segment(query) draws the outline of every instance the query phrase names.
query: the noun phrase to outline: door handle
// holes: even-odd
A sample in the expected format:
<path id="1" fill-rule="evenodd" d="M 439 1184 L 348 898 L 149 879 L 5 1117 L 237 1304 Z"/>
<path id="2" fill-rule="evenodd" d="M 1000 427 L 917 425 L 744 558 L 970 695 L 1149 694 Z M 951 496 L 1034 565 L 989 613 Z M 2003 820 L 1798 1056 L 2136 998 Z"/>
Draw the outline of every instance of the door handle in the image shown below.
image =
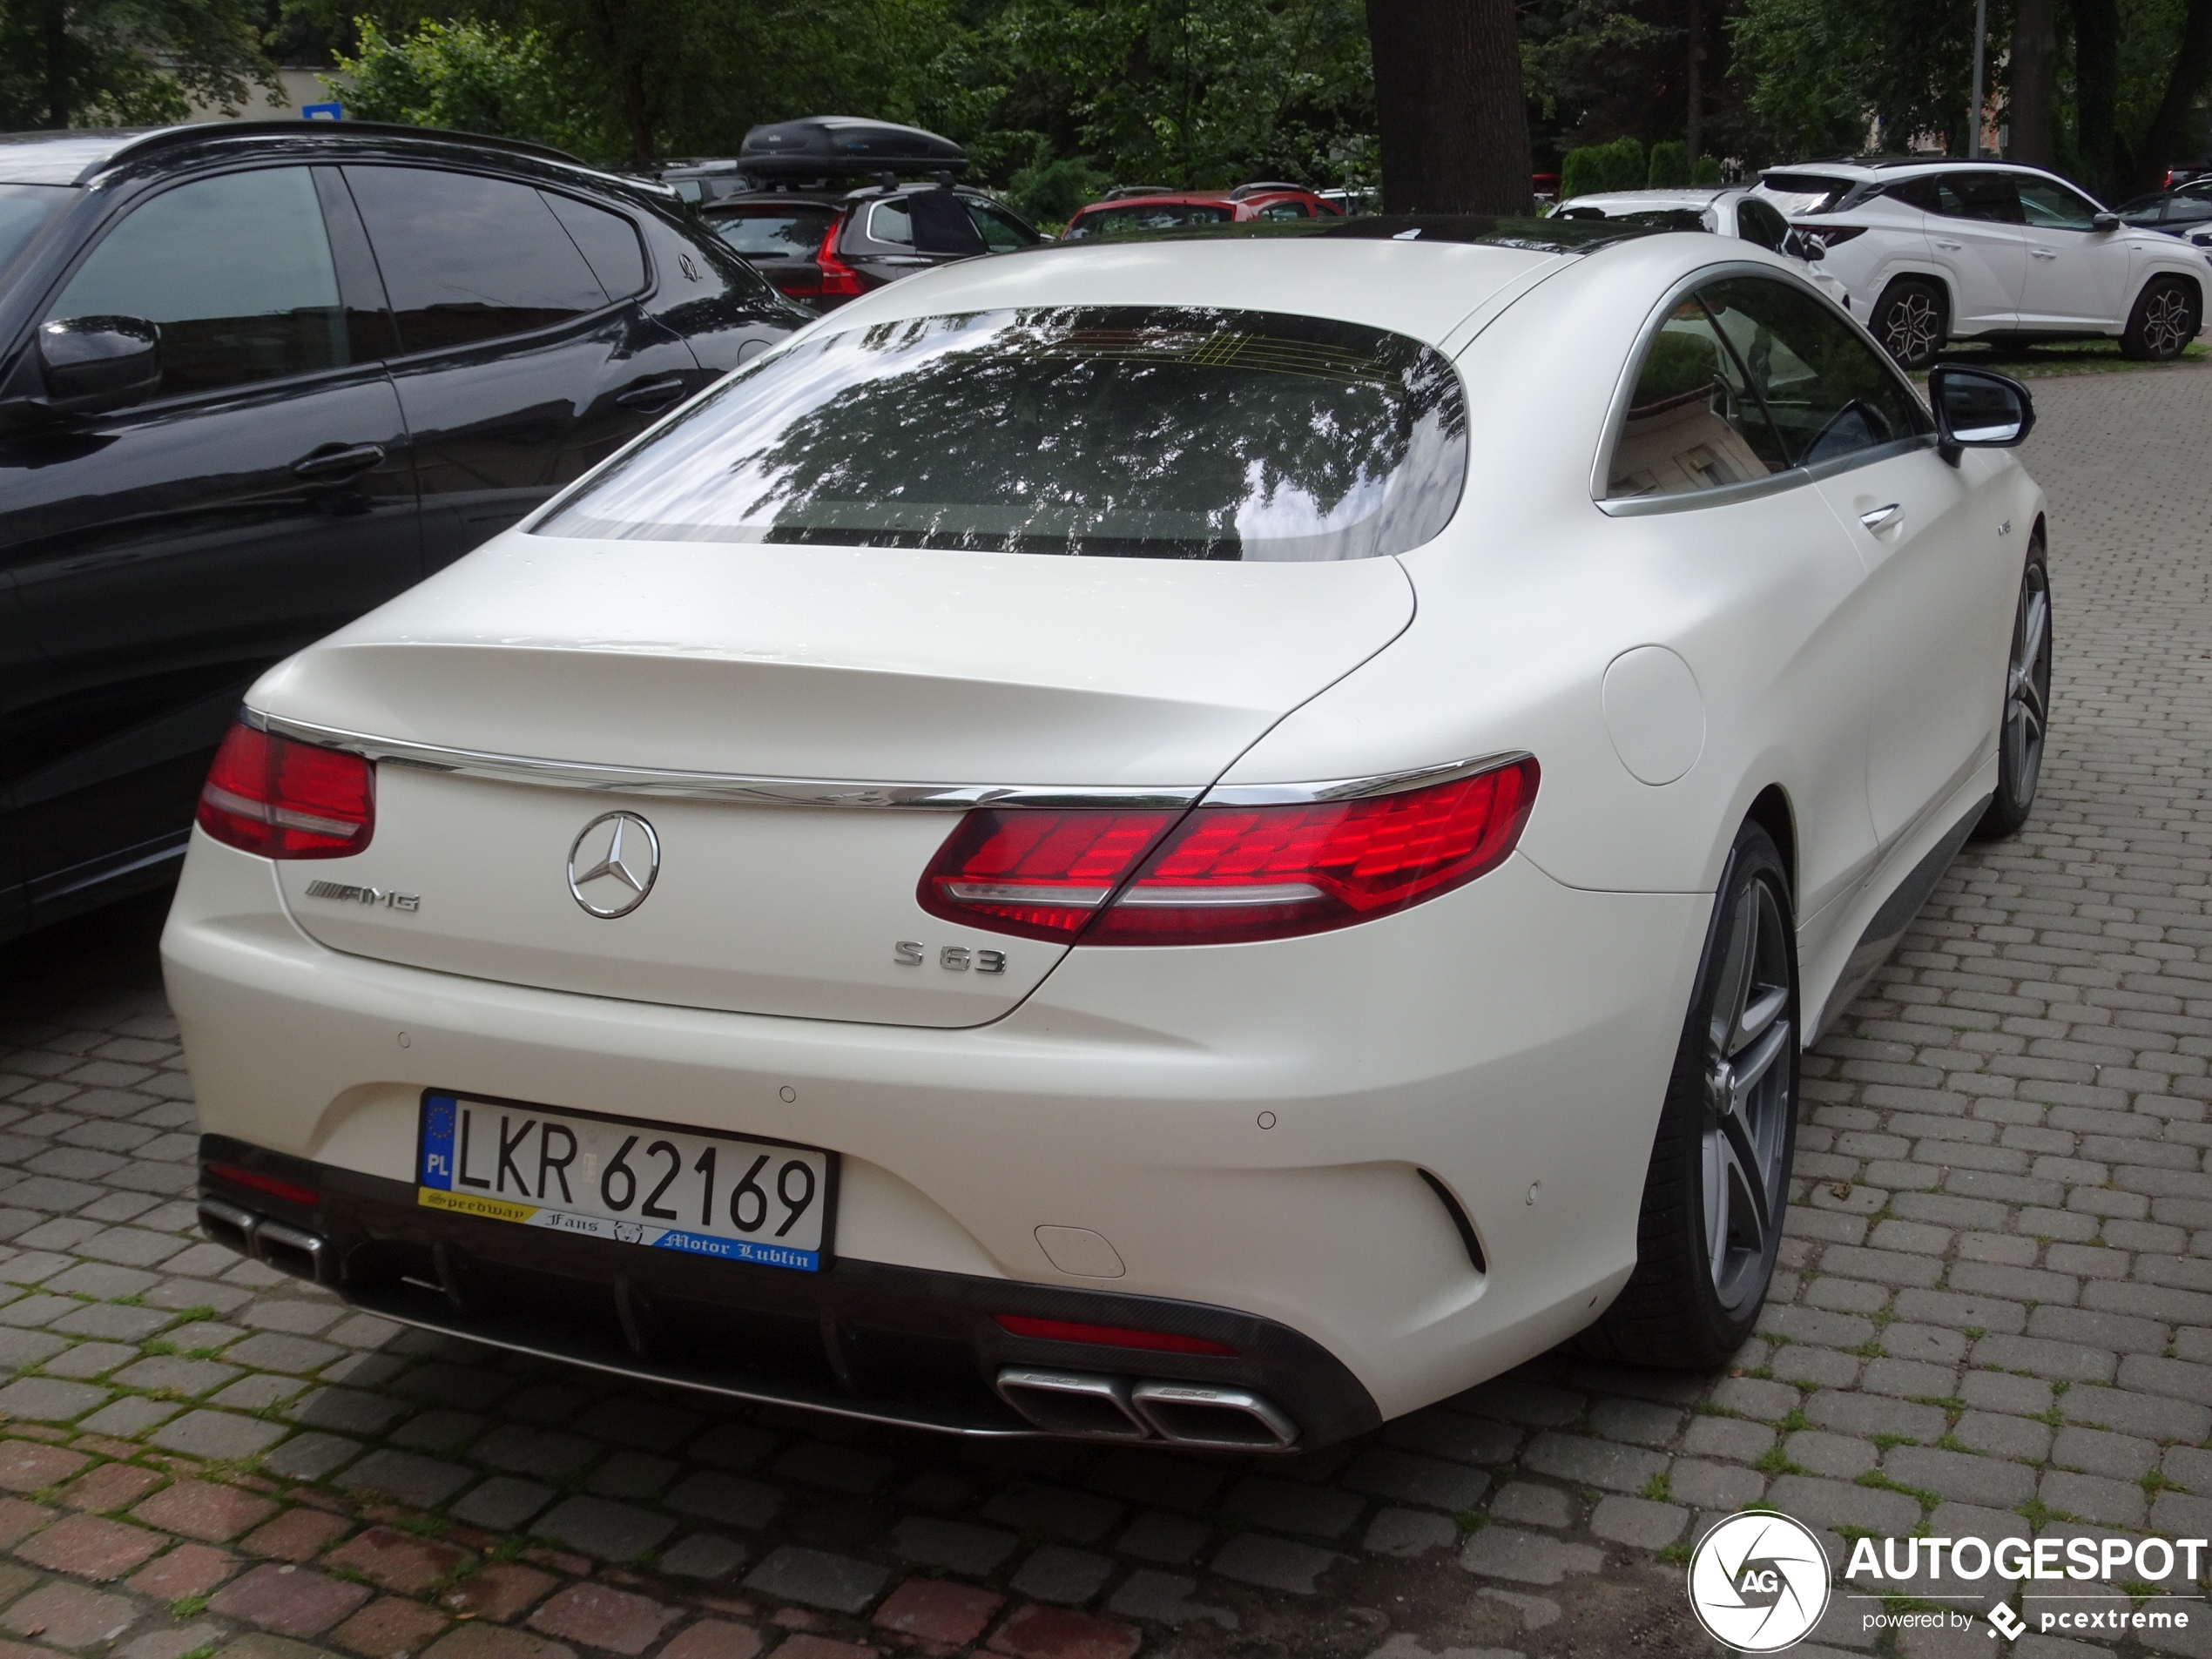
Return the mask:
<path id="1" fill-rule="evenodd" d="M 295 462 L 291 469 L 298 477 L 317 482 L 342 481 L 379 465 L 388 458 L 384 448 L 373 442 L 350 446 L 322 448 Z"/>
<path id="2" fill-rule="evenodd" d="M 1939 249 L 1952 252 L 1959 251 L 1963 247 L 1963 244 L 1957 241 L 1937 239 L 1934 244 Z"/>
<path id="3" fill-rule="evenodd" d="M 1892 503 L 1863 513 L 1859 516 L 1861 523 L 1871 533 L 1878 534 L 1900 523 L 1905 513 L 1900 503 Z"/>
<path id="4" fill-rule="evenodd" d="M 650 414 L 657 414 L 672 406 L 683 397 L 686 388 L 682 379 L 672 377 L 637 387 L 617 395 L 615 401 L 623 406 Z"/>
<path id="5" fill-rule="evenodd" d="M 2031 254 L 2036 259 L 2047 261 L 2054 260 L 2058 257 L 2055 252 L 2040 247 L 2030 248 Z"/>

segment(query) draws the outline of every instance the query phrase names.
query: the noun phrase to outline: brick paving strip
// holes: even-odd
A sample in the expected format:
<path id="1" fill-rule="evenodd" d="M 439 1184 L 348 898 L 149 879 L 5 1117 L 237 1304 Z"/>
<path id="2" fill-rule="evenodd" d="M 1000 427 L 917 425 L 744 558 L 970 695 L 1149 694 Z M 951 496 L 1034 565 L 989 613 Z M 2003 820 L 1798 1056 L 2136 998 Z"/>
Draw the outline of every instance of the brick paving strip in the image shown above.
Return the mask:
<path id="1" fill-rule="evenodd" d="M 144 901 L 17 942 L 0 962 L 0 1659 L 45 1651 L 133 1659 L 858 1659 L 869 1653 L 1083 1659 L 1176 1655 L 1478 1656 L 1709 1651 L 1688 1626 L 1677 1565 L 1703 1524 L 1761 1501 L 1831 1530 L 1839 1551 L 1858 1534 L 2212 1535 L 2212 826 L 2202 808 L 2212 733 L 2212 485 L 2202 462 L 2212 374 L 2188 370 L 2044 383 L 2030 462 L 2053 497 L 2058 716 L 2035 819 L 2016 842 L 1969 848 L 1878 981 L 1809 1062 L 1797 1204 L 1764 1332 L 1723 1378 L 1604 1372 L 1556 1355 L 1351 1445 L 1268 1465 L 1066 1446 L 983 1448 L 732 1406 L 401 1330 L 197 1238 L 192 1202 L 194 1114 L 152 954 L 160 905 Z M 1838 1602 L 1806 1654 L 1995 1654 L 1987 1631 L 1864 1634 L 1861 1602 Z M 2212 1652 L 2212 1606 L 2143 1649 L 2027 1637 L 2021 1656 Z M 2121 1604 L 2146 1586 L 2071 1586 Z"/>

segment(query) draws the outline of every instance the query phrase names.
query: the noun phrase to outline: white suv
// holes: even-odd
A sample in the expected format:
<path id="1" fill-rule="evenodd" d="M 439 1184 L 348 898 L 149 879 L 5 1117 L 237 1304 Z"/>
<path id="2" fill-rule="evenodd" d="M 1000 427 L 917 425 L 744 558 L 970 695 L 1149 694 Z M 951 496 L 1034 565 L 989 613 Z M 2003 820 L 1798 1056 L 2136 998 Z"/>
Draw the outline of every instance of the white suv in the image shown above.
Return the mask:
<path id="1" fill-rule="evenodd" d="M 2206 254 L 2153 230 L 2131 227 L 2069 183 L 2042 170 L 2003 162 L 1887 158 L 1813 163 L 1767 170 L 1754 190 L 1827 245 L 1825 269 L 1850 289 L 1852 309 L 1898 361 L 1915 369 L 1928 365 L 1948 338 L 2117 337 L 2128 356 L 2161 361 L 2176 356 L 2196 334 L 2205 318 Z"/>

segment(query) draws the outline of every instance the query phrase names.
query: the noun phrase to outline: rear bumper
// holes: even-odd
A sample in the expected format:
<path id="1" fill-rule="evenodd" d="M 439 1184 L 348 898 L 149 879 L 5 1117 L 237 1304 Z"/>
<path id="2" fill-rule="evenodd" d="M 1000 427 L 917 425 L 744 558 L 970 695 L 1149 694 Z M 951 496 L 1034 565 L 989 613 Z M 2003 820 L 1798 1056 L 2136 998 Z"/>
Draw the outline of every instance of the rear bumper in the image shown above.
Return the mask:
<path id="1" fill-rule="evenodd" d="M 1307 1449 L 1366 1431 L 1381 1421 L 1374 1399 L 1343 1365 L 1300 1332 L 1248 1313 L 1163 1298 L 1100 1293 L 843 1258 L 813 1274 L 711 1260 L 511 1225 L 418 1206 L 412 1185 L 296 1158 L 212 1133 L 201 1136 L 203 1163 L 241 1166 L 321 1195 L 310 1208 L 202 1170 L 201 1220 L 209 1236 L 288 1272 L 327 1285 L 352 1305 L 401 1322 L 522 1352 L 738 1398 L 975 1437 L 1011 1438 L 1053 1433 L 1275 1450 Z M 1015 1337 L 994 1321 L 999 1312 L 1197 1338 L 1236 1350 L 1234 1357 L 1148 1351 Z M 1213 1411 L 1147 1412 L 1132 1399 L 1167 1384 L 1216 1402 Z M 1259 1426 L 1273 1406 L 1288 1429 L 1272 1437 Z M 1218 1406 L 1241 1398 L 1259 1402 L 1259 1414 Z"/>

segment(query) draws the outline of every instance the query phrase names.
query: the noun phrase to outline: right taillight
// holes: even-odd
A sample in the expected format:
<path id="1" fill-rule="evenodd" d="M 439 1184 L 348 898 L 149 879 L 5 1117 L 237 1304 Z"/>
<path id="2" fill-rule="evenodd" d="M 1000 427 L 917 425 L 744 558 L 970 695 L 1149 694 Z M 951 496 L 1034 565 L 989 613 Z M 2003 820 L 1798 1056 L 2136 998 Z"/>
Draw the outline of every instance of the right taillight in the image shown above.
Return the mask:
<path id="1" fill-rule="evenodd" d="M 200 798 L 196 821 L 212 838 L 272 860 L 348 857 L 368 846 L 374 829 L 374 769 L 368 760 L 346 752 L 290 739 L 240 722 L 233 725 L 218 751 Z"/>
<path id="2" fill-rule="evenodd" d="M 842 221 L 832 222 L 814 260 L 820 273 L 819 287 L 815 292 L 821 297 L 858 297 L 863 291 L 859 273 L 837 256 L 836 243 Z"/>
<path id="3" fill-rule="evenodd" d="M 1528 818 L 1540 778 L 1536 760 L 1526 756 L 1446 781 L 1359 799 L 1284 804 L 1204 803 L 1185 813 L 982 810 L 968 814 L 925 873 L 919 899 L 930 914 L 988 930 L 1090 946 L 1220 944 L 1289 937 L 1329 930 L 1400 911 L 1482 876 L 1510 855 Z"/>

